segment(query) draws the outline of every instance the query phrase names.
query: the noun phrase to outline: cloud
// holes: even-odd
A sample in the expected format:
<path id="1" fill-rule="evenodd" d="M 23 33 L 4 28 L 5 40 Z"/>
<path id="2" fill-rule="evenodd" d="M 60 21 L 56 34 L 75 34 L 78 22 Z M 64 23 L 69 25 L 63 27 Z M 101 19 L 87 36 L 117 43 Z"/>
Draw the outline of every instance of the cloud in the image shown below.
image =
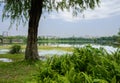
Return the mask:
<path id="1" fill-rule="evenodd" d="M 62 11 L 58 13 L 52 12 L 54 13 L 49 14 L 49 18 L 54 19 L 60 19 L 70 22 L 75 22 L 81 20 L 89 20 L 98 19 L 107 18 L 113 16 L 120 15 L 120 0 L 101 0 L 100 7 L 97 7 L 93 10 L 87 9 L 89 10 L 87 10 L 82 13 L 78 14 L 78 16 L 77 17 L 73 17 L 72 13 L 67 11 L 62 12 Z"/>

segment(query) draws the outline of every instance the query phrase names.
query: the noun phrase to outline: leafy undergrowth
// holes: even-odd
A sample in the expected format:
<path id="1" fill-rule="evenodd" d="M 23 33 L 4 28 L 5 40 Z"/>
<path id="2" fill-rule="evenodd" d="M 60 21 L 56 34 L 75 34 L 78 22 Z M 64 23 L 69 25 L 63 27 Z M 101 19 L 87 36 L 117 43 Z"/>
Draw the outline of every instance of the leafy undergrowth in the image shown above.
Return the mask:
<path id="1" fill-rule="evenodd" d="M 8 58 L 13 60 L 13 62 L 8 63 L 4 62 L 0 62 L 0 83 L 120 83 L 120 51 L 119 49 L 114 53 L 109 54 L 102 48 L 99 49 L 91 47 L 92 46 L 88 46 L 81 48 L 77 48 L 75 49 L 73 54 L 72 55 L 54 56 L 44 61 L 39 61 L 34 63 L 30 63 L 23 60 L 24 59 L 24 55 L 22 54 L 5 54 L 1 55 L 0 53 L 0 58 Z"/>
<path id="2" fill-rule="evenodd" d="M 56 56 L 53 57 L 48 59 L 45 64 L 41 67 L 40 68 L 38 64 L 39 70 L 35 75 L 34 78 L 38 83 L 120 83 L 120 50 L 119 50 L 114 53 L 109 54 L 102 48 L 99 49 L 91 47 L 92 46 L 85 46 L 87 47 L 80 48 L 76 48 L 73 54 L 72 55 Z"/>

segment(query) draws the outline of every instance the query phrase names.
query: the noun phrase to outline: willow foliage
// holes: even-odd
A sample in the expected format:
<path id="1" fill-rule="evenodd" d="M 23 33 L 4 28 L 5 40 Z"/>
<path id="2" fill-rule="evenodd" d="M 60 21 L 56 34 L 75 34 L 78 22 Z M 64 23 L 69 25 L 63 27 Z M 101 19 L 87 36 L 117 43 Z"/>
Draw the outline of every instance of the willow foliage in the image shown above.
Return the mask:
<path id="1" fill-rule="evenodd" d="M 70 11 L 71 10 L 75 16 L 76 15 L 78 14 L 78 13 L 83 11 L 87 9 L 88 8 L 93 9 L 98 5 L 99 5 L 100 0 L 41 0 L 43 1 L 43 5 L 42 7 L 43 11 L 51 12 L 52 11 L 62 11 L 66 10 Z M 29 16 L 29 12 L 31 4 L 31 0 L 6 0 L 5 4 L 4 5 L 3 15 L 3 19 L 8 18 L 12 19 L 11 20 L 11 23 L 14 23 L 15 21 L 16 19 L 18 23 L 25 22 L 26 22 L 27 19 L 28 21 Z"/>

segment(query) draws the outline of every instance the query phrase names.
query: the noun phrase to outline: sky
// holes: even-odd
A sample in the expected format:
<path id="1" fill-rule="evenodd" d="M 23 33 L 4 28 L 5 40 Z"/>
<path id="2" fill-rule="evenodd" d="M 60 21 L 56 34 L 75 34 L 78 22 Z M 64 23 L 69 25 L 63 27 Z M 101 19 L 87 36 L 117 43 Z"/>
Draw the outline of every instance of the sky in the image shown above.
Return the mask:
<path id="1" fill-rule="evenodd" d="M 82 13 L 78 14 L 78 16 L 77 17 L 73 17 L 71 12 L 65 11 L 64 12 L 60 11 L 59 13 L 54 12 L 47 14 L 43 14 L 40 21 L 39 25 L 38 34 L 40 36 L 49 36 L 66 37 L 73 37 L 71 36 L 80 37 L 97 37 L 108 36 L 117 35 L 118 32 L 120 27 L 120 0 L 101 0 L 100 6 L 95 8 L 94 10 L 90 10 L 90 9 L 87 10 Z M 4 22 L 3 23 L 1 18 L 2 12 L 2 6 L 0 6 L 0 34 L 1 36 L 3 32 L 8 32 L 8 35 L 12 36 L 15 35 L 21 35 L 26 36 L 27 34 L 28 26 L 22 26 L 22 23 L 17 29 L 16 26 L 14 26 L 11 28 L 9 28 L 10 20 L 4 20 Z"/>

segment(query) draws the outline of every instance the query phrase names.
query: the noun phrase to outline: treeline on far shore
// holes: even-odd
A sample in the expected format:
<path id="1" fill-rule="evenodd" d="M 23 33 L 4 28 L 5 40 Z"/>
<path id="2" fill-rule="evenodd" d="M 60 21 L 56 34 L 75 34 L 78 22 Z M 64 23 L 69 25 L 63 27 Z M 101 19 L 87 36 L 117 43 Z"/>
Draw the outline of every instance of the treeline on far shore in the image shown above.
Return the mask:
<path id="1" fill-rule="evenodd" d="M 108 45 L 115 44 L 119 44 L 120 43 L 119 40 L 119 36 L 110 36 L 108 37 L 104 37 L 94 38 L 90 38 L 76 37 L 60 38 L 54 37 L 48 38 L 50 37 L 38 37 L 38 43 L 41 44 L 48 44 L 46 43 L 50 44 L 48 43 L 57 44 L 81 44 L 88 43 L 101 44 L 110 44 Z"/>
<path id="2" fill-rule="evenodd" d="M 120 36 L 116 35 L 113 36 L 105 37 L 94 38 L 96 37 L 90 38 L 76 37 L 69 37 L 65 38 L 51 37 L 53 36 L 49 37 L 43 36 L 39 36 L 37 39 L 39 45 L 50 44 L 77 44 L 92 43 L 97 44 L 101 44 L 105 45 L 103 44 L 112 45 L 120 45 Z M 8 44 L 17 43 L 26 44 L 27 38 L 26 36 L 8 36 L 6 37 L 0 36 L 0 44 Z"/>

